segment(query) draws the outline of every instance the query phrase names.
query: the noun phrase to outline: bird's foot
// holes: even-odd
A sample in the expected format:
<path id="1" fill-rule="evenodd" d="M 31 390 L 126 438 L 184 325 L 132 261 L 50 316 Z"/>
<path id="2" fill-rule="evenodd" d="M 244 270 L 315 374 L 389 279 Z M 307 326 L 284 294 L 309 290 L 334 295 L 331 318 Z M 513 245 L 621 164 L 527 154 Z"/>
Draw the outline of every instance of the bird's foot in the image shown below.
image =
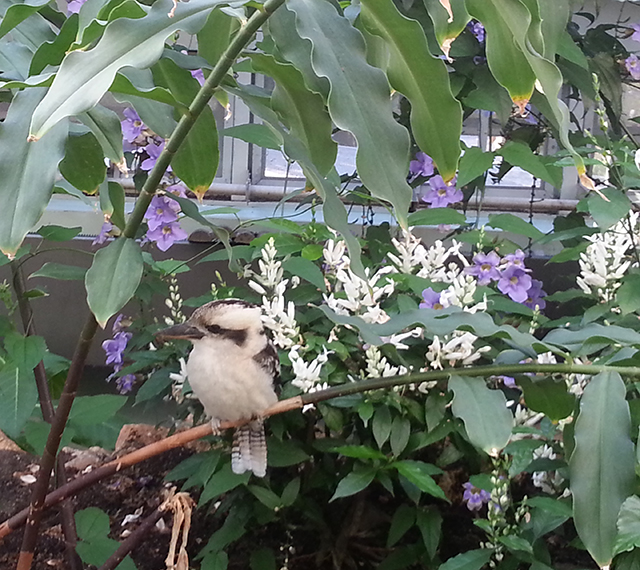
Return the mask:
<path id="1" fill-rule="evenodd" d="M 211 420 L 212 435 L 217 436 L 221 434 L 220 424 L 221 426 L 221 420 L 215 418 Z"/>

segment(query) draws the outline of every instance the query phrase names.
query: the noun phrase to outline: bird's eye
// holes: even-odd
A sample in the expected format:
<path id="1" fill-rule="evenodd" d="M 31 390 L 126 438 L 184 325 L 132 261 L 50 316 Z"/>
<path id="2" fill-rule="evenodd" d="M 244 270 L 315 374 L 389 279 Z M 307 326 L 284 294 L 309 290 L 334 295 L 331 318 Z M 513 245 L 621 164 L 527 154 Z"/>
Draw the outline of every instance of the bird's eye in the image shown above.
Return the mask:
<path id="1" fill-rule="evenodd" d="M 223 330 L 219 325 L 208 325 L 205 327 L 210 333 L 215 334 L 221 334 Z"/>

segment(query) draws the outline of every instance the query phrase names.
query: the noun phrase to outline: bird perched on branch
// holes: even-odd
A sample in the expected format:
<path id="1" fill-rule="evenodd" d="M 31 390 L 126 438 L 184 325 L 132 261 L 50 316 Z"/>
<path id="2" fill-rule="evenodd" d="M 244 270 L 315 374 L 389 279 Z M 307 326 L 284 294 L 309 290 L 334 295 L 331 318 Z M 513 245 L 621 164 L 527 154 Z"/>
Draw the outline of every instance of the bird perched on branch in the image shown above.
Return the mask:
<path id="1" fill-rule="evenodd" d="M 251 471 L 257 476 L 262 477 L 266 474 L 267 452 L 262 413 L 278 400 L 273 385 L 279 378 L 279 363 L 277 351 L 267 336 L 261 320 L 261 311 L 258 306 L 236 299 L 226 299 L 207 303 L 196 310 L 186 322 L 160 331 L 157 336 L 162 339 L 188 339 L 194 344 L 186 366 L 189 384 L 210 418 L 214 433 L 219 433 L 220 422 L 253 419 L 249 424 L 236 428 L 233 438 L 232 455 L 232 470 L 236 473 Z"/>

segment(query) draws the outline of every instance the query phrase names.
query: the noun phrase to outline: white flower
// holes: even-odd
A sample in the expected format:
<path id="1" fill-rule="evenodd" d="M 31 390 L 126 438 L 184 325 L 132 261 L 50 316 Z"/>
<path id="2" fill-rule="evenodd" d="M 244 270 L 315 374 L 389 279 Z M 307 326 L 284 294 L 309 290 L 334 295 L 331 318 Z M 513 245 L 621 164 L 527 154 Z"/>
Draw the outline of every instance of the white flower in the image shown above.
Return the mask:
<path id="1" fill-rule="evenodd" d="M 548 494 L 555 494 L 564 480 L 556 471 L 551 472 L 547 471 L 540 472 L 534 472 L 532 475 L 532 481 L 533 485 L 541 489 Z M 533 455 L 533 459 L 544 458 L 551 460 L 555 460 L 557 457 L 550 446 L 545 444 L 534 451 Z"/>
<path id="2" fill-rule="evenodd" d="M 323 254 L 324 260 L 327 266 L 332 269 L 336 268 L 349 263 L 348 258 L 344 256 L 346 247 L 344 241 L 340 240 L 329 239 L 326 243 L 323 249 Z"/>
<path id="3" fill-rule="evenodd" d="M 171 392 L 173 399 L 180 403 L 184 400 L 183 390 L 185 382 L 189 379 L 188 378 L 185 359 L 182 357 L 179 358 L 180 371 L 176 373 L 170 373 L 169 376 L 173 383 Z"/>
<path id="4" fill-rule="evenodd" d="M 436 334 L 427 352 L 426 357 L 432 368 L 439 369 L 443 369 L 443 362 L 447 363 L 451 368 L 457 364 L 461 364 L 465 366 L 479 359 L 483 353 L 490 350 L 490 346 L 485 346 L 476 350 L 474 344 L 478 337 L 469 332 L 455 330 L 452 335 L 444 335 L 443 341 Z"/>
<path id="5" fill-rule="evenodd" d="M 385 356 L 383 356 L 378 348 L 374 346 L 370 346 L 365 353 L 367 365 L 366 372 L 366 378 L 373 378 L 388 377 L 407 374 L 407 369 L 403 366 L 394 367 L 390 365 Z"/>
<path id="6" fill-rule="evenodd" d="M 305 362 L 298 352 L 301 346 L 296 345 L 290 349 L 289 356 L 295 376 L 295 378 L 291 383 L 305 393 L 312 392 L 314 388 L 319 381 L 323 365 L 327 362 L 330 352 L 325 349 L 311 362 Z"/>

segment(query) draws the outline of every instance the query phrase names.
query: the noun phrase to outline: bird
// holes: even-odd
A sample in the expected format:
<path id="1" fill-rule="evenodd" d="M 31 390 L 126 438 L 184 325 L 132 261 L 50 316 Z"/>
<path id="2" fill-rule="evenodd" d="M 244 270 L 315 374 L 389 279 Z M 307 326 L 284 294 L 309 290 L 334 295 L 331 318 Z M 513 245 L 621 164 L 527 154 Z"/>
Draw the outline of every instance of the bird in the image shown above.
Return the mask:
<path id="1" fill-rule="evenodd" d="M 237 299 L 223 299 L 209 302 L 196 309 L 187 321 L 159 331 L 156 336 L 160 339 L 187 339 L 194 345 L 186 365 L 187 375 L 191 388 L 209 416 L 214 434 L 219 434 L 221 422 L 228 421 L 251 420 L 248 424 L 236 428 L 233 437 L 231 460 L 232 472 L 240 474 L 250 470 L 258 477 L 265 477 L 267 464 L 267 451 L 264 425 L 262 413 L 278 401 L 275 387 L 279 380 L 280 367 L 277 351 L 268 336 L 261 320 L 261 310 L 259 306 Z"/>

